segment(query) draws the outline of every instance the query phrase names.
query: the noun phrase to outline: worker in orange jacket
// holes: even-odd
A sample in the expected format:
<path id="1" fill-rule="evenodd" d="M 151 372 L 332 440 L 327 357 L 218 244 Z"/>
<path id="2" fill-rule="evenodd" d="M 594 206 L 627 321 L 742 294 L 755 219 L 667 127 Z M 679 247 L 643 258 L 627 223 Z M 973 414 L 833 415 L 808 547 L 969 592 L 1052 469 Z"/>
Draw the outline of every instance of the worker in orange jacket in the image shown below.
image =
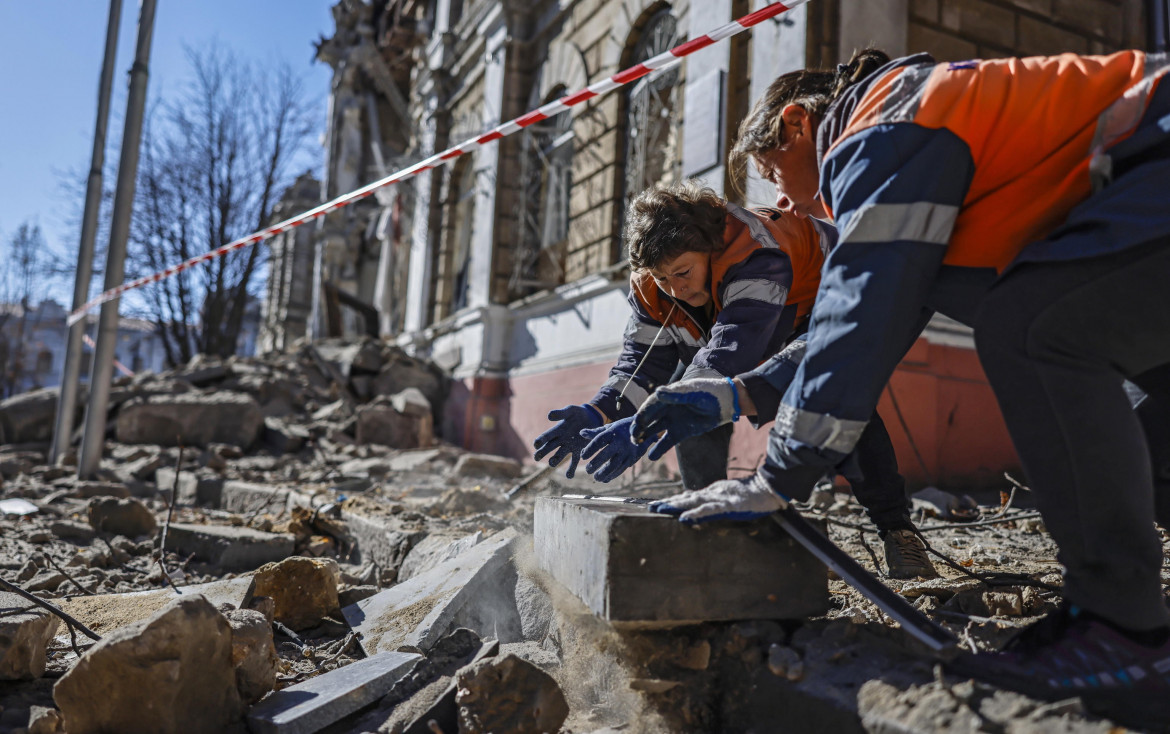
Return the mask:
<path id="1" fill-rule="evenodd" d="M 826 261 L 811 320 L 807 355 L 780 404 L 765 464 L 749 479 L 725 481 L 660 502 L 656 508 L 691 521 L 763 515 L 807 495 L 813 483 L 861 434 L 887 380 L 934 310 L 973 325 L 979 355 L 1065 569 L 1064 605 L 1017 638 L 1006 652 L 959 657 L 954 669 L 1045 698 L 1081 695 L 1091 708 L 1141 724 L 1166 725 L 1170 720 L 1170 620 L 1161 584 L 1162 544 L 1154 527 L 1155 495 L 1147 435 L 1122 386 L 1126 378 L 1163 403 L 1170 389 L 1170 209 L 1164 189 L 1170 173 L 1170 60 L 1134 51 L 1099 57 L 1071 55 L 938 64 L 925 54 L 896 60 L 871 49 L 834 72 L 800 71 L 777 78 L 743 124 L 733 155 L 750 159 L 778 191 L 777 208 L 802 216 L 833 217 L 841 236 Z M 634 438 L 661 430 L 672 419 L 650 400 L 635 419 Z"/>

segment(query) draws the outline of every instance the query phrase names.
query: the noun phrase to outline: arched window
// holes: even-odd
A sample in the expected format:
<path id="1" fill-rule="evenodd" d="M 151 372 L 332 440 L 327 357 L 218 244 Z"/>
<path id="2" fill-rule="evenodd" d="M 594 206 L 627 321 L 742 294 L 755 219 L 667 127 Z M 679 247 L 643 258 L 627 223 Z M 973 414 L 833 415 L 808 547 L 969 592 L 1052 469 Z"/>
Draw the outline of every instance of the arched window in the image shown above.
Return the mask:
<path id="1" fill-rule="evenodd" d="M 526 128 L 521 139 L 521 165 L 522 193 L 519 205 L 520 245 L 515 256 L 510 287 L 513 293 L 520 294 L 535 288 L 548 288 L 564 282 L 564 247 L 568 238 L 572 176 L 573 137 L 571 112 L 565 112 Z M 530 100 L 530 107 L 535 107 L 563 96 L 566 90 L 562 84 L 541 101 L 534 92 Z"/>
<path id="2" fill-rule="evenodd" d="M 474 228 L 476 189 L 476 173 L 474 157 L 469 155 L 452 173 L 452 177 L 448 209 L 451 217 L 448 232 L 448 249 L 443 276 L 446 293 L 441 294 L 439 319 L 444 318 L 466 306 L 471 246 Z"/>
<path id="3" fill-rule="evenodd" d="M 625 202 L 647 188 L 660 184 L 675 183 L 681 176 L 681 135 L 677 120 L 679 71 L 677 65 L 649 74 L 638 81 L 628 92 L 626 113 Z M 639 63 L 671 48 L 679 43 L 677 21 L 668 7 L 655 12 L 646 22 L 634 48 L 630 63 Z"/>

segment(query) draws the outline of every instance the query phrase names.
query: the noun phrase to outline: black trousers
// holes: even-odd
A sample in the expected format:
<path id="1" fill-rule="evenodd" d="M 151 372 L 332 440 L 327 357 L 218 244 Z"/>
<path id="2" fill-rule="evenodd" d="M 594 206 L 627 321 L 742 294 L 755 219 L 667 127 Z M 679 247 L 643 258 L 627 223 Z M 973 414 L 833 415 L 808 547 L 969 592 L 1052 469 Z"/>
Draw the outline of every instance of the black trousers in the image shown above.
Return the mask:
<path id="1" fill-rule="evenodd" d="M 1153 523 L 1155 512 L 1154 468 L 1147 439 L 1166 442 L 1170 429 L 1164 424 L 1170 391 L 1170 240 L 1151 243 L 1110 255 L 1063 262 L 1023 263 L 991 288 L 976 318 L 975 335 L 978 352 L 1047 526 L 1060 548 L 1058 559 L 1065 567 L 1065 598 L 1130 629 L 1152 629 L 1170 623 L 1161 587 L 1162 545 Z M 1133 410 L 1122 384 L 1126 377 L 1151 395 L 1148 407 Z M 1170 518 L 1170 482 L 1159 485 L 1158 505 L 1164 522 Z M 1161 442 L 1154 456 L 1166 457 Z"/>
<path id="2" fill-rule="evenodd" d="M 888 432 L 879 414 L 875 411 L 863 431 L 853 451 L 837 468 L 850 484 L 855 498 L 862 504 L 871 520 L 884 535 L 885 531 L 900 529 L 913 529 L 909 517 L 910 506 L 906 493 L 905 479 L 899 472 L 896 455 Z"/>

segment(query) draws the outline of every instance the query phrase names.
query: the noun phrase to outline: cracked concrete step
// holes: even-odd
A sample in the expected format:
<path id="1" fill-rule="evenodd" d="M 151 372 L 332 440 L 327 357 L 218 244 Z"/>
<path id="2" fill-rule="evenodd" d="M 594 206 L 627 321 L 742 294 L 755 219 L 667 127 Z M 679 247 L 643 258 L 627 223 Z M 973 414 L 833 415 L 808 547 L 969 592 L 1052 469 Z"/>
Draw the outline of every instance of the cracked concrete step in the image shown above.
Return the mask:
<path id="1" fill-rule="evenodd" d="M 510 563 L 513 545 L 519 535 L 514 529 L 508 528 L 481 542 L 463 554 L 428 571 L 341 610 L 346 621 L 361 636 L 362 646 L 367 654 L 395 650 L 406 644 L 427 650 L 443 635 L 458 617 L 463 616 L 468 627 L 482 634 L 492 634 L 494 629 L 476 629 L 469 620 L 498 622 L 501 629 L 511 627 L 509 613 L 515 616 L 515 603 L 512 596 L 515 583 Z M 472 611 L 464 607 L 478 607 Z"/>
<path id="2" fill-rule="evenodd" d="M 171 523 L 167 537 L 167 549 L 184 555 L 193 554 L 200 559 L 220 566 L 229 571 L 253 570 L 265 564 L 282 560 L 292 555 L 295 544 L 294 535 L 265 532 L 245 527 L 185 524 Z"/>
<path id="3" fill-rule="evenodd" d="M 311 506 L 309 496 L 286 488 L 269 486 L 239 481 L 227 481 L 222 486 L 218 503 L 221 509 L 242 514 L 248 514 L 262 511 L 276 514 L 282 510 L 290 510 L 295 506 Z"/>
<path id="4" fill-rule="evenodd" d="M 801 618 L 825 613 L 828 606 L 827 572 L 823 564 L 768 519 L 749 523 L 715 523 L 696 529 L 685 526 L 672 517 L 651 513 L 642 505 L 575 499 L 542 497 L 537 500 L 534 518 L 534 543 L 540 566 L 585 603 L 592 611 L 610 622 L 637 625 L 678 625 L 704 621 Z"/>
<path id="5" fill-rule="evenodd" d="M 385 695 L 392 687 L 423 656 L 413 653 L 389 652 L 375 655 L 274 693 L 252 708 L 247 717 L 250 729 L 257 734 L 311 734 L 370 704 Z"/>

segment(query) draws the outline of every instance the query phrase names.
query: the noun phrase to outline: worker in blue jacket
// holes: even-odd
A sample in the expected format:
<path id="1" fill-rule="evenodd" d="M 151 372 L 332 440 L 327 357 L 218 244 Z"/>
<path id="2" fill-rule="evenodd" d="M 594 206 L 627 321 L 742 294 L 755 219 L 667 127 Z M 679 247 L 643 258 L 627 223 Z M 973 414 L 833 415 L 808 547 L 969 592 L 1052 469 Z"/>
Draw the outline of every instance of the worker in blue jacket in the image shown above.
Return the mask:
<path id="1" fill-rule="evenodd" d="M 999 653 L 960 656 L 952 668 L 1047 699 L 1080 695 L 1093 710 L 1163 727 L 1170 722 L 1170 617 L 1161 585 L 1162 545 L 1154 526 L 1155 495 L 1147 433 L 1122 388 L 1126 378 L 1156 398 L 1166 396 L 1170 361 L 1170 209 L 1162 187 L 1170 172 L 1170 62 L 1165 55 L 1125 52 L 1103 57 L 1063 56 L 937 64 L 925 54 L 893 61 L 869 50 L 834 72 L 801 71 L 778 78 L 746 119 L 735 148 L 778 188 L 778 208 L 799 215 L 833 217 L 841 239 L 828 255 L 810 324 L 807 353 L 779 407 L 765 462 L 756 474 L 663 500 L 655 508 L 691 521 L 759 516 L 806 497 L 814 481 L 855 443 L 895 366 L 936 310 L 973 325 L 977 350 L 1065 569 L 1064 604 Z M 633 437 L 647 439 L 675 409 L 649 400 L 635 420 Z M 689 406 L 728 399 L 711 391 Z"/>
<path id="2" fill-rule="evenodd" d="M 824 253 L 836 235 L 832 227 L 812 219 L 783 214 L 774 209 L 744 210 L 693 182 L 645 191 L 631 202 L 624 234 L 633 271 L 629 301 L 632 311 L 621 354 L 606 383 L 589 402 L 552 411 L 548 419 L 559 422 L 535 440 L 537 461 L 551 453 L 551 466 L 570 458 L 568 477 L 573 475 L 578 459 L 593 457 L 586 469 L 601 481 L 610 481 L 639 460 L 647 451 L 630 440 L 634 412 L 650 395 L 675 383 L 691 386 L 726 385 L 734 375 L 749 371 L 771 355 L 789 366 L 797 363 L 805 345 L 801 338 L 817 290 Z M 911 524 L 905 487 L 890 440 L 881 419 L 874 413 L 858 449 L 830 473 L 842 473 L 878 528 L 884 543 L 888 575 L 898 578 L 933 577 L 937 574 Z M 741 413 L 760 425 L 772 420 L 779 394 L 759 415 L 750 400 L 739 412 L 728 401 L 724 420 L 688 434 L 676 453 L 684 487 L 696 490 L 726 477 L 731 424 Z M 664 436 L 653 459 L 680 442 Z"/>

